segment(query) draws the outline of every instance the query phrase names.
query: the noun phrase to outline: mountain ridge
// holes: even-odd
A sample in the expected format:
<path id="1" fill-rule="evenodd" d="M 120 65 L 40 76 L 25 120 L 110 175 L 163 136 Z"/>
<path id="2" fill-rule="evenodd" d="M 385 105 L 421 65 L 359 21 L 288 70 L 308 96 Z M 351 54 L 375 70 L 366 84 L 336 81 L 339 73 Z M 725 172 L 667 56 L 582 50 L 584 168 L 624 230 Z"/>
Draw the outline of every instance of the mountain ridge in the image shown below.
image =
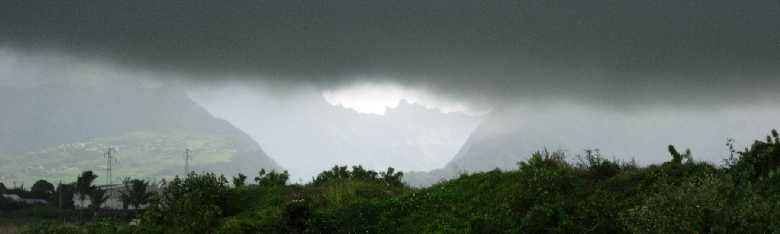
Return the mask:
<path id="1" fill-rule="evenodd" d="M 68 168 L 101 171 L 104 163 L 99 165 L 101 153 L 95 148 L 117 147 L 120 151 L 125 165 L 118 166 L 114 175 L 141 177 L 168 177 L 183 173 L 183 154 L 185 147 L 201 153 L 194 156 L 192 168 L 196 170 L 213 171 L 229 175 L 237 173 L 253 174 L 261 168 L 281 170 L 280 166 L 264 152 L 260 146 L 245 133 L 225 120 L 214 117 L 187 95 L 183 90 L 168 85 L 144 86 L 137 82 L 105 79 L 98 83 L 80 84 L 76 82 L 53 82 L 24 87 L 0 86 L 0 110 L 5 110 L 0 122 L 0 159 L 13 160 L 18 168 L 3 168 L 0 180 L 17 180 L 28 181 L 37 176 L 75 179 L 74 171 Z M 150 169 L 139 171 L 131 167 L 148 167 Z M 68 161 L 64 158 L 79 159 Z"/>

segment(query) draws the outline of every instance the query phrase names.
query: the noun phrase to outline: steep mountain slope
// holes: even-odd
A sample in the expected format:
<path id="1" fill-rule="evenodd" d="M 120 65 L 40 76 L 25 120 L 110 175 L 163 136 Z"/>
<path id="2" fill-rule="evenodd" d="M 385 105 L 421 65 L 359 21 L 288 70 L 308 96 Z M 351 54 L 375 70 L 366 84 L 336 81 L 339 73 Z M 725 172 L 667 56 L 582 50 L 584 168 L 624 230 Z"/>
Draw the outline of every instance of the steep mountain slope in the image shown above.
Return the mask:
<path id="1" fill-rule="evenodd" d="M 746 144 L 751 135 L 759 135 L 768 126 L 772 126 L 780 116 L 780 110 L 755 106 L 748 106 L 737 109 L 725 110 L 671 110 L 619 111 L 590 109 L 581 106 L 560 104 L 541 107 L 529 107 L 501 108 L 491 113 L 469 137 L 460 150 L 445 167 L 429 172 L 417 172 L 409 173 L 404 177 L 408 183 L 418 186 L 426 186 L 444 179 L 452 178 L 463 172 L 485 171 L 495 169 L 513 169 L 517 167 L 517 162 L 526 160 L 533 152 L 541 150 L 564 151 L 572 161 L 586 149 L 598 149 L 603 156 L 627 161 L 632 160 L 642 164 L 663 162 L 667 157 L 666 147 L 671 144 L 676 145 L 680 148 L 691 148 L 695 159 L 719 163 L 728 156 L 728 148 L 724 145 L 728 138 L 737 139 L 738 148 Z"/>
<path id="2" fill-rule="evenodd" d="M 171 87 L 117 79 L 103 79 L 90 82 L 56 81 L 30 86 L 0 86 L 0 109 L 3 113 L 0 119 L 0 180 L 26 182 L 39 178 L 72 181 L 81 170 L 94 170 L 102 176 L 105 163 L 103 152 L 109 147 L 117 147 L 119 163 L 114 170 L 115 177 L 127 176 L 151 178 L 167 177 L 184 173 L 183 151 L 186 147 L 193 150 L 192 168 L 198 170 L 211 170 L 233 175 L 238 172 L 253 174 L 261 168 L 278 169 L 278 165 L 264 153 L 260 146 L 244 133 L 227 122 L 213 117 L 187 96 L 185 92 Z"/>

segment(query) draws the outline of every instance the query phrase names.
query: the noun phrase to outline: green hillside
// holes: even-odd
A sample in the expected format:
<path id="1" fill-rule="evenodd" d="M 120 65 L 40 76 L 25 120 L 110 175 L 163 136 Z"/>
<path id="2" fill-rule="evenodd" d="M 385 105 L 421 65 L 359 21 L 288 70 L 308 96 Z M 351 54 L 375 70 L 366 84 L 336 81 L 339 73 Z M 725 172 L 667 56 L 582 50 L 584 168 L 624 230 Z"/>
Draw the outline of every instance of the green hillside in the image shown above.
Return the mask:
<path id="1" fill-rule="evenodd" d="M 184 91 L 170 86 L 117 79 L 84 80 L 66 78 L 32 86 L 16 87 L 0 87 L 0 109 L 3 113 L 0 119 L 0 182 L 31 185 L 38 177 L 52 181 L 71 182 L 81 171 L 92 170 L 101 175 L 105 174 L 106 162 L 102 154 L 110 147 L 117 148 L 119 164 L 115 165 L 114 177 L 131 176 L 136 178 L 159 179 L 184 173 L 184 150 L 188 148 L 193 151 L 192 169 L 198 171 L 211 171 L 230 174 L 255 172 L 258 168 L 275 169 L 281 168 L 249 136 L 226 121 L 214 117 L 191 99 Z"/>
<path id="2" fill-rule="evenodd" d="M 123 135 L 97 138 L 86 141 L 60 145 L 20 154 L 0 154 L 0 181 L 23 183 L 30 185 L 36 180 L 43 179 L 56 182 L 60 180 L 69 182 L 83 171 L 91 170 L 102 176 L 106 173 L 106 161 L 104 154 L 109 146 L 118 150 L 113 167 L 114 182 L 118 182 L 121 177 L 131 176 L 156 180 L 184 174 L 184 149 L 190 148 L 192 152 L 191 169 L 198 171 L 217 171 L 225 173 L 247 172 L 256 170 L 256 165 L 270 165 L 269 169 L 276 168 L 274 162 L 259 156 L 264 156 L 262 151 L 251 151 L 236 145 L 234 140 L 228 138 L 181 132 L 131 132 Z"/>

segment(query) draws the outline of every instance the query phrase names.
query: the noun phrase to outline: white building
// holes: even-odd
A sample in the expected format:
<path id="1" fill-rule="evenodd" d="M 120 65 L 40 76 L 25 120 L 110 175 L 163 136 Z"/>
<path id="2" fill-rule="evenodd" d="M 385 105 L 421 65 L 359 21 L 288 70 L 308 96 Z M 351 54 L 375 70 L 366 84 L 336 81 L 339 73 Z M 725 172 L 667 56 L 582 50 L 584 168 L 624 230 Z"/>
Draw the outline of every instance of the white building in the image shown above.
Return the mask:
<path id="1" fill-rule="evenodd" d="M 2 198 L 3 196 L 4 198 L 15 202 L 24 203 L 29 205 L 33 205 L 38 204 L 44 205 L 48 204 L 48 201 L 41 199 L 32 199 L 22 198 L 18 195 L 14 194 L 2 194 Z"/>
<path id="2" fill-rule="evenodd" d="M 99 185 L 98 188 L 105 191 L 108 198 L 103 204 L 101 208 L 106 209 L 124 209 L 125 205 L 121 199 L 121 195 L 125 190 L 124 184 L 113 184 L 111 185 Z M 81 202 L 79 193 L 74 193 L 73 199 L 76 209 L 82 209 L 89 208 L 91 202 L 89 196 L 85 196 L 85 199 L 83 203 Z M 157 186 L 151 185 L 147 189 L 148 192 L 153 192 L 157 191 Z M 128 204 L 128 209 L 135 209 Z M 147 205 L 145 205 L 140 208 L 143 208 Z"/>

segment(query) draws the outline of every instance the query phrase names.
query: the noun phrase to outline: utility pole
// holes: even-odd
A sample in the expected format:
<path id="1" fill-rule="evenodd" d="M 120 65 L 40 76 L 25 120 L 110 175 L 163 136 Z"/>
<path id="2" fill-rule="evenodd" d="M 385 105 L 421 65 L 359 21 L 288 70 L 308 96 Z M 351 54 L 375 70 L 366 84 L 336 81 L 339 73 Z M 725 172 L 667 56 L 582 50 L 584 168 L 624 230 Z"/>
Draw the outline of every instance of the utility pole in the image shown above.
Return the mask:
<path id="1" fill-rule="evenodd" d="M 106 172 L 107 170 L 107 184 L 110 185 L 112 184 L 112 167 L 114 162 L 118 163 L 118 159 L 114 157 L 116 152 L 117 153 L 116 149 L 112 147 L 109 147 L 104 155 L 107 165 Z"/>
<path id="2" fill-rule="evenodd" d="M 191 154 L 191 150 L 188 148 L 186 149 L 185 150 L 185 175 L 183 176 L 187 176 L 190 172 L 190 168 L 189 164 L 192 158 Z"/>
<path id="3" fill-rule="evenodd" d="M 60 209 L 62 209 L 62 191 L 63 189 L 61 180 L 60 180 L 57 187 L 58 201 L 59 210 Z"/>

